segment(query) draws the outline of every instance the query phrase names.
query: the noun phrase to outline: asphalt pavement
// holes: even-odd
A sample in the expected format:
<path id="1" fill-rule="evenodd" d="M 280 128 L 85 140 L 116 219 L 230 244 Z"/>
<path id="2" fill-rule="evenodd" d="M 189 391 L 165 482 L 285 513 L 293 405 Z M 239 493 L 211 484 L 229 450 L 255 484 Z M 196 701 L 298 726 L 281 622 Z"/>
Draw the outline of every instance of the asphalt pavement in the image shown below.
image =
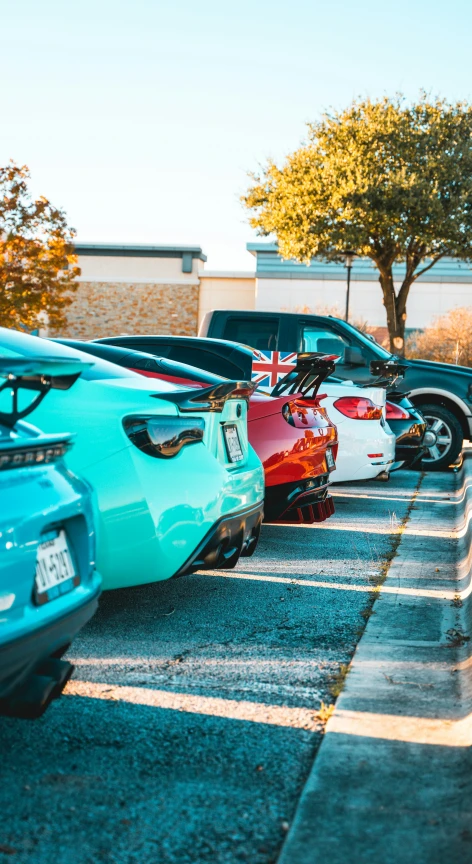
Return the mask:
<path id="1" fill-rule="evenodd" d="M 349 484 L 335 488 L 336 515 L 320 526 L 264 526 L 256 556 L 242 560 L 235 571 L 201 573 L 153 586 L 110 592 L 102 597 L 99 612 L 73 644 L 69 656 L 77 670 L 65 693 L 38 722 L 0 718 L 1 775 L 0 794 L 0 859 L 25 864 L 208 864 L 269 864 L 277 859 L 323 734 L 324 724 L 369 613 L 373 589 L 394 546 L 420 476 L 417 472 L 398 472 L 389 483 Z"/>

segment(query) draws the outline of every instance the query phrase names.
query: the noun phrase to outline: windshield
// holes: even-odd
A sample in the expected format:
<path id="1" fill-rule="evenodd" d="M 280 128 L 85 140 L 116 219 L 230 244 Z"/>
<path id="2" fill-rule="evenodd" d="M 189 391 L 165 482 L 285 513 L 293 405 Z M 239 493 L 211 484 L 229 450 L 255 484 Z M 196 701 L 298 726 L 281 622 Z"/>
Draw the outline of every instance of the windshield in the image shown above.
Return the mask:
<path id="1" fill-rule="evenodd" d="M 10 357 L 15 356 L 27 357 L 62 358 L 76 358 L 85 363 L 92 363 L 94 365 L 85 369 L 80 378 L 89 381 L 104 379 L 136 378 L 140 379 L 139 375 L 100 358 L 92 357 L 84 352 L 60 344 L 41 337 L 33 336 L 4 328 L 0 328 L 0 356 Z"/>
<path id="2" fill-rule="evenodd" d="M 353 332 L 367 347 L 373 348 L 380 358 L 387 360 L 393 359 L 393 355 L 379 344 L 376 340 L 369 339 L 364 333 L 354 326 L 347 322 L 343 322 L 343 327 L 347 328 Z"/>

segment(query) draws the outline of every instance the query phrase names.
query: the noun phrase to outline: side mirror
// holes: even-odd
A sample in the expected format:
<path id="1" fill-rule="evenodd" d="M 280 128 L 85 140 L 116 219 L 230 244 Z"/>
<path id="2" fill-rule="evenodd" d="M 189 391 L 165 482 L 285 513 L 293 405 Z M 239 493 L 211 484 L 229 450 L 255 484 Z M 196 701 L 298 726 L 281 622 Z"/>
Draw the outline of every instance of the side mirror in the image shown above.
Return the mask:
<path id="1" fill-rule="evenodd" d="M 364 357 L 360 349 L 356 347 L 346 347 L 344 353 L 344 365 L 361 366 L 366 366 L 366 362 Z"/>

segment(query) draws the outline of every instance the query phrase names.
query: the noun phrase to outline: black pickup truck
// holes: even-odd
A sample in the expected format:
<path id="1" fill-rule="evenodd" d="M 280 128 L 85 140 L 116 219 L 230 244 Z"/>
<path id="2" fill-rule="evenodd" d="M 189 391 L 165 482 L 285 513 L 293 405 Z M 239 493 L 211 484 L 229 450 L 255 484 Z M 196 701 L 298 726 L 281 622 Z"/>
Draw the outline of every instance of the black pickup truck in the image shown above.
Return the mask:
<path id="1" fill-rule="evenodd" d="M 242 343 L 262 351 L 303 352 L 321 352 L 327 354 L 337 354 L 340 358 L 336 365 L 336 377 L 362 385 L 374 384 L 374 376 L 370 369 L 372 361 L 386 361 L 396 359 L 370 336 L 336 317 L 298 313 L 216 310 L 206 314 L 198 335 Z M 436 440 L 423 460 L 427 468 L 440 470 L 455 461 L 462 449 L 463 440 L 472 438 L 472 368 L 421 360 L 401 360 L 407 367 L 402 379 L 397 380 L 396 389 L 408 394 L 411 401 L 423 414 L 430 429 L 436 433 Z"/>

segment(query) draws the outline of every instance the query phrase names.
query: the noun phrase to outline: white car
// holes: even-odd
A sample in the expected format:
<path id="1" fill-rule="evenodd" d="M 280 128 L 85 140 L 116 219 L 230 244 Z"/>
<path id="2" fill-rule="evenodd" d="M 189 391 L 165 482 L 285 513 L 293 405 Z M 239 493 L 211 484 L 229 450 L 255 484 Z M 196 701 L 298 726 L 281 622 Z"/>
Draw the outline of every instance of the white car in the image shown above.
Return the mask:
<path id="1" fill-rule="evenodd" d="M 394 464 L 396 440 L 385 419 L 386 390 L 380 387 L 370 387 L 362 388 L 349 382 L 345 383 L 333 383 L 329 380 L 324 382 L 318 395 L 327 394 L 320 404 L 326 411 L 331 421 L 337 426 L 339 445 L 335 471 L 331 475 L 331 483 L 373 479 L 390 471 Z"/>

